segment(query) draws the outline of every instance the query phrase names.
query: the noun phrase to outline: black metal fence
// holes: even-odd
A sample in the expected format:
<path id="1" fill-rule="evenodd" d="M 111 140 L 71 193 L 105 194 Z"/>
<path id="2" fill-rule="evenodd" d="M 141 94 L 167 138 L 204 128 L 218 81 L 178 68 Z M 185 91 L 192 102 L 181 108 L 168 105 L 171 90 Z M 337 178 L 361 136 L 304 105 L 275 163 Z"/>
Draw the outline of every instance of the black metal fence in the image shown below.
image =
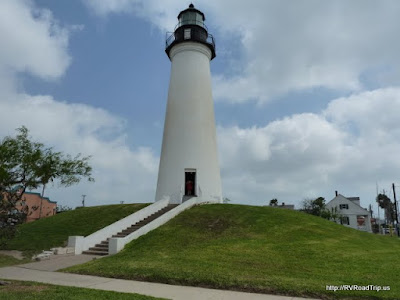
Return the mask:
<path id="1" fill-rule="evenodd" d="M 198 32 L 194 31 L 196 32 L 191 32 L 191 35 L 190 40 L 196 41 L 208 44 L 212 46 L 215 50 L 215 42 L 214 37 L 210 34 L 204 35 L 201 31 Z M 184 39 L 183 33 L 181 34 L 177 32 L 167 32 L 166 35 L 166 50 L 173 43 L 176 41 L 183 41 Z"/>

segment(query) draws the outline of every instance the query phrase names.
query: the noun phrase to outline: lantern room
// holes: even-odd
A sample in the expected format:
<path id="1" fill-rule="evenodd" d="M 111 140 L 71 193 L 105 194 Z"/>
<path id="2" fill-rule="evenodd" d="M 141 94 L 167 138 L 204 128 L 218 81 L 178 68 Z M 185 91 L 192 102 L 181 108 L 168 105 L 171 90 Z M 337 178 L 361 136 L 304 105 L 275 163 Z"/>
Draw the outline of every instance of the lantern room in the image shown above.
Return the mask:
<path id="1" fill-rule="evenodd" d="M 207 46 L 211 51 L 212 55 L 211 60 L 216 56 L 215 51 L 215 44 L 213 36 L 209 34 L 206 25 L 204 24 L 205 18 L 204 14 L 202 12 L 195 8 L 193 4 L 190 4 L 188 8 L 180 12 L 178 16 L 178 22 L 173 33 L 167 33 L 166 46 L 166 52 L 169 58 L 170 56 L 170 50 L 177 44 L 185 42 L 198 42 L 203 44 Z"/>

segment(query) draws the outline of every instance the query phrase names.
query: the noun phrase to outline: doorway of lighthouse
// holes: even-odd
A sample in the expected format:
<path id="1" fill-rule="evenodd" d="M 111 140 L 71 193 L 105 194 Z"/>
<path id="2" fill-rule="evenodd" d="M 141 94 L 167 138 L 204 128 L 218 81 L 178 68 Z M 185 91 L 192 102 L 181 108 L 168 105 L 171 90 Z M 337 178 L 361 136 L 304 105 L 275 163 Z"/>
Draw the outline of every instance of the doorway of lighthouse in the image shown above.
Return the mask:
<path id="1" fill-rule="evenodd" d="M 187 197 L 191 197 L 196 196 L 196 170 L 194 169 L 185 169 L 185 196 Z"/>

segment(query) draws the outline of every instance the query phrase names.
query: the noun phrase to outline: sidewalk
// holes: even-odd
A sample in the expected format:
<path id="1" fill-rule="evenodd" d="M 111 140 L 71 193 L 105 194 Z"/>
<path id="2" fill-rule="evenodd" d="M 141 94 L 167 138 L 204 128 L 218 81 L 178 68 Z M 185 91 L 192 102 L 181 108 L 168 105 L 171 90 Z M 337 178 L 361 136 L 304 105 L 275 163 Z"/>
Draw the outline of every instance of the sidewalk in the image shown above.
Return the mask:
<path id="1" fill-rule="evenodd" d="M 48 271 L 52 272 L 69 267 L 76 265 L 85 263 L 90 261 L 94 259 L 98 259 L 102 258 L 101 256 L 89 255 L 78 255 L 70 254 L 68 255 L 52 255 L 50 259 L 46 259 L 41 261 L 24 264 L 18 265 L 16 267 L 24 268 L 29 269 L 35 270 Z"/>
<path id="2" fill-rule="evenodd" d="M 180 286 L 146 282 L 116 279 L 93 276 L 54 272 L 55 270 L 82 263 L 93 259 L 93 256 L 83 255 L 77 255 L 75 256 L 68 256 L 56 257 L 50 260 L 8 267 L 0 268 L 0 279 L 31 281 L 58 285 L 79 287 L 129 293 L 136 293 L 156 297 L 178 300 L 244 300 L 300 300 L 305 298 L 290 297 L 260 294 L 229 291 L 194 287 Z"/>

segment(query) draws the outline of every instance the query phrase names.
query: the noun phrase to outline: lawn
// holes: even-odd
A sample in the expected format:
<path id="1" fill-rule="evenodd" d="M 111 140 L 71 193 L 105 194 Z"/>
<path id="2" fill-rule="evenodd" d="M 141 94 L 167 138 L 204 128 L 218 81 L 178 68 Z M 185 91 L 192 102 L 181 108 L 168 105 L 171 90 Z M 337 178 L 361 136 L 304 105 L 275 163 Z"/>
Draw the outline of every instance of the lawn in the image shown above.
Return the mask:
<path id="1" fill-rule="evenodd" d="M 0 299 L 3 300 L 63 300 L 67 299 L 82 300 L 110 300 L 114 299 L 119 300 L 151 300 L 162 299 L 137 294 L 119 293 L 115 292 L 98 290 L 81 288 L 69 287 L 30 282 L 8 281 L 12 283 L 4 286 L 0 286 Z"/>
<path id="2" fill-rule="evenodd" d="M 0 254 L 0 268 L 3 267 L 19 264 L 26 263 L 30 262 L 30 259 L 26 259 L 20 260 L 15 258 L 11 256 Z"/>
<path id="3" fill-rule="evenodd" d="M 45 218 L 29 223 L 23 224 L 18 227 L 18 234 L 2 249 L 18 250 L 25 251 L 30 250 L 36 251 L 47 250 L 53 247 L 61 246 L 65 246 L 69 236 L 77 235 L 78 236 L 86 236 L 131 214 L 147 206 L 148 204 L 122 204 L 120 205 L 112 205 L 89 207 L 81 208 L 61 213 L 51 217 Z"/>
<path id="4" fill-rule="evenodd" d="M 380 236 L 354 230 L 317 217 L 298 212 L 268 207 L 259 207 L 240 205 L 216 204 L 198 206 L 182 213 L 165 225 L 130 243 L 119 254 L 70 268 L 65 271 L 83 274 L 89 274 L 109 277 L 236 290 L 297 296 L 307 296 L 328 299 L 344 298 L 355 299 L 399 299 L 400 291 L 400 281 L 398 275 L 400 268 L 400 239 Z M 390 291 L 326 291 L 326 285 L 360 285 L 390 286 Z"/>

